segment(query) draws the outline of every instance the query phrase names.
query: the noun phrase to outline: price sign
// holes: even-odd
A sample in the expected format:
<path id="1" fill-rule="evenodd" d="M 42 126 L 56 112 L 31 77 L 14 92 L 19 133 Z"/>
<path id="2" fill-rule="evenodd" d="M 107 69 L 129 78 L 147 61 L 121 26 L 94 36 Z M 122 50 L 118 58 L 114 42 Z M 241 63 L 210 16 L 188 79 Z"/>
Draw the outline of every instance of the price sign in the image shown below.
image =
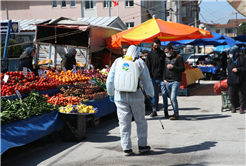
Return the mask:
<path id="1" fill-rule="evenodd" d="M 42 70 L 43 73 L 45 78 L 46 78 L 46 75 L 44 71 Z"/>
<path id="2" fill-rule="evenodd" d="M 76 69 L 74 69 L 71 71 L 75 74 L 76 73 Z"/>
<path id="3" fill-rule="evenodd" d="M 23 67 L 23 73 L 26 77 L 27 73 L 27 67 Z"/>
<path id="4" fill-rule="evenodd" d="M 42 69 L 39 69 L 38 71 L 39 77 L 42 77 L 43 75 Z"/>
<path id="5" fill-rule="evenodd" d="M 28 68 L 27 68 L 30 73 L 32 73 L 32 71 Z"/>
<path id="6" fill-rule="evenodd" d="M 20 100 L 21 104 L 22 102 L 22 100 L 20 92 L 17 90 L 15 91 L 17 95 Z"/>
<path id="7" fill-rule="evenodd" d="M 59 74 L 57 70 L 55 70 L 56 73 L 59 77 Z"/>
<path id="8" fill-rule="evenodd" d="M 4 79 L 3 79 L 5 83 L 7 83 L 9 78 L 9 75 L 4 75 Z"/>
<path id="9" fill-rule="evenodd" d="M 94 85 L 95 83 L 95 81 L 91 79 L 89 81 L 90 84 Z"/>
<path id="10" fill-rule="evenodd" d="M 73 69 L 77 70 L 76 69 L 76 65 L 73 65 Z"/>
<path id="11" fill-rule="evenodd" d="M 108 70 L 109 68 L 109 66 L 107 65 L 105 65 Z"/>
<path id="12" fill-rule="evenodd" d="M 65 67 L 63 67 L 63 71 L 66 72 L 67 72 L 67 71 Z"/>
<path id="13" fill-rule="evenodd" d="M 94 69 L 93 65 L 90 65 L 91 68 Z"/>

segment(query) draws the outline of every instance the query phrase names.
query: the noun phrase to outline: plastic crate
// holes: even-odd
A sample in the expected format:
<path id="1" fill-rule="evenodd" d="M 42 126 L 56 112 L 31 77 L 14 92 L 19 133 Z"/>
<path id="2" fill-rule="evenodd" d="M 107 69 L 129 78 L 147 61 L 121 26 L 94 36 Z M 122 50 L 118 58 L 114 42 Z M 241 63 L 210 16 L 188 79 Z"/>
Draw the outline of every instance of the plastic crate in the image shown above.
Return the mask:
<path id="1" fill-rule="evenodd" d="M 232 108 L 231 103 L 229 99 L 229 96 L 228 91 L 221 91 L 222 104 L 221 108 L 221 112 L 223 112 L 223 109 L 231 109 Z"/>
<path id="2" fill-rule="evenodd" d="M 75 115 L 69 114 L 62 114 L 62 116 L 64 123 L 62 129 L 62 139 L 63 141 L 74 142 L 78 142 L 83 140 L 86 139 L 86 117 L 85 115 L 81 115 L 73 114 Z"/>
<path id="3" fill-rule="evenodd" d="M 179 89 L 179 94 L 177 95 L 182 96 L 189 96 L 189 88 L 185 88 L 183 89 Z"/>

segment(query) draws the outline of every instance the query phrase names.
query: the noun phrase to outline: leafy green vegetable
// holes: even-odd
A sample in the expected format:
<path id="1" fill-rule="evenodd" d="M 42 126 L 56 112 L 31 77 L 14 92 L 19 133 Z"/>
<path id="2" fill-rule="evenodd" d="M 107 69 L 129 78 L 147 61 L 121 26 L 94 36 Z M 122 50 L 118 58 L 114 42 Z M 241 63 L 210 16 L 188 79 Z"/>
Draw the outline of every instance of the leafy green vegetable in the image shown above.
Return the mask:
<path id="1" fill-rule="evenodd" d="M 53 106 L 52 104 L 48 103 L 46 97 L 42 97 L 38 92 L 31 91 L 28 96 L 22 99 L 22 104 L 19 99 L 15 99 L 11 100 L 3 98 L 1 98 L 1 116 L 0 114 L 1 119 L 1 123 L 2 125 L 7 124 L 12 122 L 30 118 L 34 116 L 41 115 L 41 114 L 50 112 L 58 110 L 59 106 L 57 105 Z"/>

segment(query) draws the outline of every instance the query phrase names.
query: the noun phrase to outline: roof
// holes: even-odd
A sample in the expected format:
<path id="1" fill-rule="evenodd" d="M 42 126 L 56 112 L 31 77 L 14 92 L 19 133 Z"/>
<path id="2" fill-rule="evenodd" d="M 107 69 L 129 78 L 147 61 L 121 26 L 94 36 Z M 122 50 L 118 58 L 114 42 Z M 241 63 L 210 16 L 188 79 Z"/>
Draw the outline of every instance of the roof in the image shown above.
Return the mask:
<path id="1" fill-rule="evenodd" d="M 244 22 L 246 22 L 246 19 L 229 19 L 227 24 L 236 24 L 236 21 L 238 25 Z"/>
<path id="2" fill-rule="evenodd" d="M 85 24 L 84 23 L 88 25 L 88 23 L 91 25 L 106 26 L 110 27 L 114 27 L 113 23 L 114 24 L 116 21 L 124 30 L 124 26 L 125 26 L 121 19 L 118 17 L 90 17 L 86 18 L 66 18 L 68 19 L 67 23 L 72 20 L 78 20 L 84 22 L 81 24 Z M 61 18 L 57 18 L 59 19 L 35 19 L 17 20 L 12 20 L 12 22 L 19 22 L 20 26 L 20 31 L 35 31 L 36 29 L 35 23 L 40 23 L 51 22 L 49 21 L 55 22 Z M 2 22 L 8 22 L 8 20 L 0 20 Z M 64 23 L 63 21 L 62 23 Z M 77 23 L 79 23 L 78 21 Z"/>

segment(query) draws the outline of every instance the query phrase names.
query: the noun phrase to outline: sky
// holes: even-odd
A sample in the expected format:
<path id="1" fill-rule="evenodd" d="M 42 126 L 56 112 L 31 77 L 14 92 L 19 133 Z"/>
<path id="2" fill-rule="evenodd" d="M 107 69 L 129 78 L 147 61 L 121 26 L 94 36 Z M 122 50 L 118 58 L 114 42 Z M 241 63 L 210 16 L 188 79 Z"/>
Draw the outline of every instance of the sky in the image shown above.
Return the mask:
<path id="1" fill-rule="evenodd" d="M 232 14 L 232 12 L 234 13 L 237 11 L 225 0 L 202 0 L 202 1 L 199 6 L 200 8 L 200 13 L 199 18 L 201 22 L 213 24 L 214 23 L 218 23 L 225 24 L 227 23 L 229 19 L 236 19 L 236 14 Z M 237 15 L 238 20 L 239 19 L 246 19 L 246 17 L 245 17 L 239 13 Z M 214 21 L 212 22 L 210 21 Z"/>

